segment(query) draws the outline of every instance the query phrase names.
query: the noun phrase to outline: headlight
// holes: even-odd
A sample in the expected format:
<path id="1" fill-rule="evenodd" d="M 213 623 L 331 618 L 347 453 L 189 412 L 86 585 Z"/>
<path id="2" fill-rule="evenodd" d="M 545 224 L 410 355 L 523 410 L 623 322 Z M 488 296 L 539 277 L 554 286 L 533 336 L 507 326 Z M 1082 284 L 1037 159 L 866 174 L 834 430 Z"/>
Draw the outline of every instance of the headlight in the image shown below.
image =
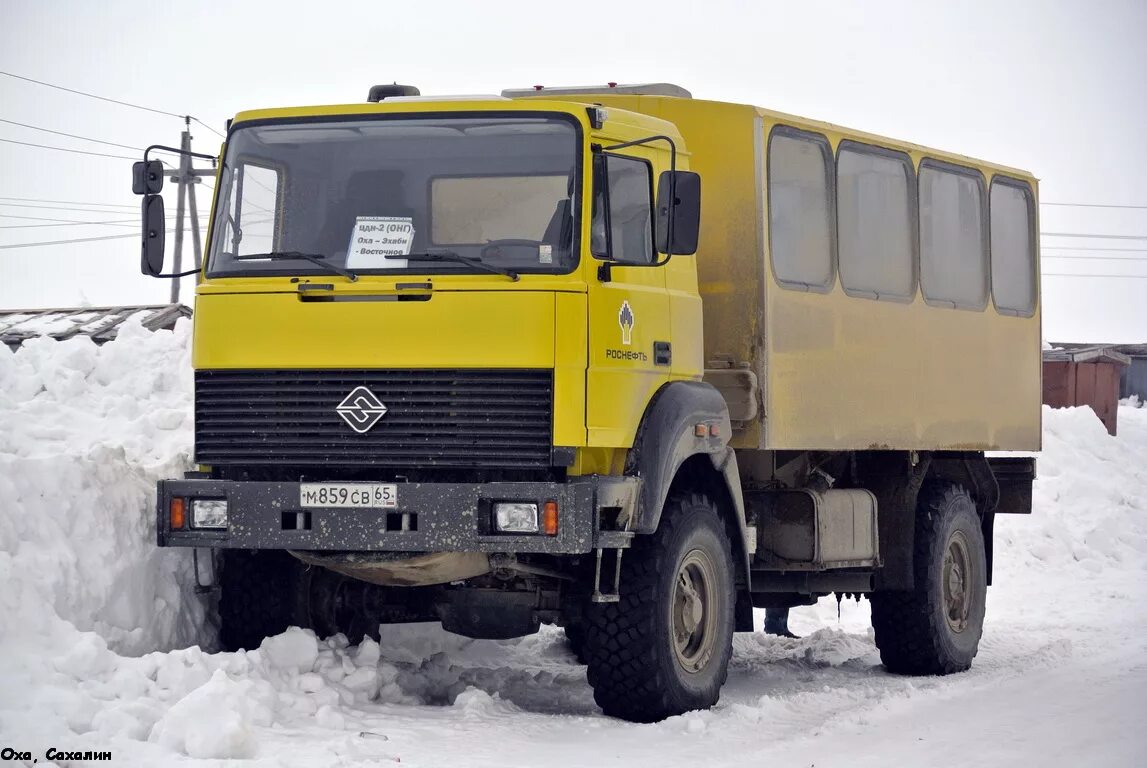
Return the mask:
<path id="1" fill-rule="evenodd" d="M 538 507 L 537 503 L 511 502 L 496 502 L 494 506 L 495 528 L 500 532 L 525 533 L 538 533 Z"/>
<path id="2" fill-rule="evenodd" d="M 228 525 L 228 502 L 224 500 L 213 500 L 197 499 L 192 501 L 191 508 L 192 508 L 191 523 L 193 528 L 206 528 L 225 529 Z"/>

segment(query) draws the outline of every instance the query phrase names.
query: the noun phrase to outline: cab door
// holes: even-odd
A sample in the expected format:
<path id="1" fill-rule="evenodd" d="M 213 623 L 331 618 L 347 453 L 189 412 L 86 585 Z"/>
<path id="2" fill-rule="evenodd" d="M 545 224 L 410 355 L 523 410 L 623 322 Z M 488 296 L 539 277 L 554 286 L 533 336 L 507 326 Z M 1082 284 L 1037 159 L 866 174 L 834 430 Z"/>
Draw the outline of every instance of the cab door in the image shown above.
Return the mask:
<path id="1" fill-rule="evenodd" d="M 632 147 L 627 154 L 600 152 L 594 154 L 593 191 L 593 211 L 590 230 L 590 248 L 598 274 L 589 276 L 589 367 L 587 373 L 587 418 L 588 444 L 592 446 L 625 447 L 631 444 L 644 410 L 654 393 L 669 380 L 671 365 L 671 315 L 663 268 L 653 265 L 657 259 L 653 244 L 654 168 L 650 158 L 657 154 L 645 147 Z"/>

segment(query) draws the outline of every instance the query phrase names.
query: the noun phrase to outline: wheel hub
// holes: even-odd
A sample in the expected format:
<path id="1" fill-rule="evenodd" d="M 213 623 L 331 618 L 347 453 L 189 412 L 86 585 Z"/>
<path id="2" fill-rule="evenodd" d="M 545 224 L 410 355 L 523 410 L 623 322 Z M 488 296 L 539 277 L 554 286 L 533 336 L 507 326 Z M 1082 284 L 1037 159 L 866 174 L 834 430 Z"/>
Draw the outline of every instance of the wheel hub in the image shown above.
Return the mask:
<path id="1" fill-rule="evenodd" d="M 968 588 L 970 576 L 970 548 L 966 538 L 962 532 L 957 531 L 951 536 L 946 549 L 943 564 L 942 582 L 944 602 L 945 618 L 953 632 L 962 632 L 967 628 L 969 615 L 971 610 L 972 594 Z"/>
<path id="2" fill-rule="evenodd" d="M 680 665 L 689 672 L 695 672 L 703 668 L 713 654 L 716 631 L 715 603 L 716 593 L 715 569 L 709 556 L 701 550 L 692 550 L 682 559 L 674 584 L 672 607 L 672 630 L 675 655 Z"/>

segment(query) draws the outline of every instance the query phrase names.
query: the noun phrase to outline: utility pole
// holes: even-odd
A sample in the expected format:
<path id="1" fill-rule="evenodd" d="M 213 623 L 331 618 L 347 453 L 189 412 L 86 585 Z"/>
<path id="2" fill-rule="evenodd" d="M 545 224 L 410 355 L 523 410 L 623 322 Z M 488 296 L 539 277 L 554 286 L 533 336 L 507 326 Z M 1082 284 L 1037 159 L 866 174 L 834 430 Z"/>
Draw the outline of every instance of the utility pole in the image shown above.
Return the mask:
<path id="1" fill-rule="evenodd" d="M 169 180 L 178 184 L 175 231 L 173 272 L 177 273 L 182 271 L 182 253 L 185 219 L 185 212 L 190 214 L 190 228 L 193 250 L 192 256 L 195 269 L 200 269 L 202 264 L 202 246 L 196 197 L 195 186 L 202 182 L 201 174 L 214 175 L 214 170 L 193 169 L 190 154 L 191 149 L 190 116 L 185 118 L 185 128 L 181 135 L 180 148 L 184 151 L 180 156 L 178 168 L 171 171 Z M 181 278 L 172 279 L 170 299 L 171 303 L 178 303 L 179 299 Z"/>
<path id="2" fill-rule="evenodd" d="M 186 153 L 190 151 L 190 119 L 185 116 L 185 129 L 182 133 L 180 147 L 183 151 L 179 159 L 179 167 L 176 175 L 170 178 L 178 183 L 176 222 L 175 227 L 174 258 L 174 265 L 173 272 L 178 273 L 182 271 L 182 251 L 185 207 L 187 196 L 187 180 L 190 175 L 190 158 Z M 174 278 L 171 284 L 170 303 L 178 303 L 181 284 L 181 278 Z"/>

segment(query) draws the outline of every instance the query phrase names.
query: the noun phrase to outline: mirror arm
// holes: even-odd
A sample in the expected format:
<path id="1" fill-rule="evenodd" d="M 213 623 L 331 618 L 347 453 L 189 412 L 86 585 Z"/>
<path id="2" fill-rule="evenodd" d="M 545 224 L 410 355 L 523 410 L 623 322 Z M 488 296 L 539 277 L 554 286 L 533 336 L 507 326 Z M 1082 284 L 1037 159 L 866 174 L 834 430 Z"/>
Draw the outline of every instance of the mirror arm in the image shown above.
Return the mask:
<path id="1" fill-rule="evenodd" d="M 179 155 L 186 155 L 190 157 L 211 161 L 213 169 L 218 161 L 216 156 L 207 154 L 199 153 L 163 145 L 154 144 L 147 147 L 144 152 L 144 160 L 146 163 L 149 159 L 149 153 L 153 150 L 160 150 L 170 152 Z"/>
<path id="2" fill-rule="evenodd" d="M 666 135 L 655 135 L 644 138 L 605 147 L 602 151 L 609 151 L 647 144 L 657 141 L 665 141 L 670 147 L 670 204 L 668 213 L 667 228 L 669 232 L 673 232 L 676 192 L 676 159 L 677 149 L 674 140 Z M 667 250 L 664 258 L 647 266 L 653 267 L 659 267 L 668 263 L 672 256 L 672 237 L 668 237 L 666 242 Z"/>
<path id="3" fill-rule="evenodd" d="M 152 278 L 172 278 L 170 279 L 180 278 L 199 273 L 202 270 L 201 269 L 193 269 L 178 273 L 161 274 L 153 275 Z"/>
<path id="4" fill-rule="evenodd" d="M 150 153 L 154 150 L 166 151 L 176 154 L 210 161 L 214 169 L 219 159 L 215 156 L 163 145 L 154 144 L 147 147 L 144 151 L 144 164 L 148 163 Z M 183 272 L 151 275 L 155 278 L 172 279 L 176 279 L 199 273 L 201 269 L 192 269 Z"/>

